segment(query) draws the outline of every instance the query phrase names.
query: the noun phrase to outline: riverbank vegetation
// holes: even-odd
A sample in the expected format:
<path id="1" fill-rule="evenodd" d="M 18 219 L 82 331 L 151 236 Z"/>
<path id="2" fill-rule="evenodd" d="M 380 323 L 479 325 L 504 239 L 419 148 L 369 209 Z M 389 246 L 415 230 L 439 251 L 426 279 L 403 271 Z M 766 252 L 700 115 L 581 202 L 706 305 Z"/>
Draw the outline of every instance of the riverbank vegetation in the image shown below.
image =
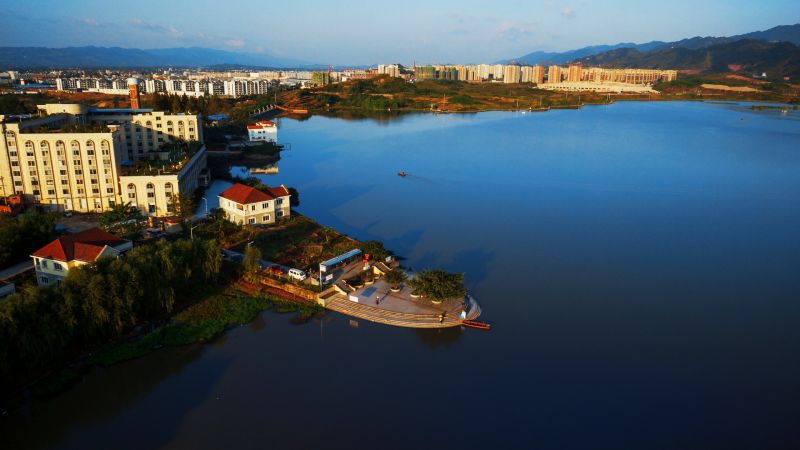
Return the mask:
<path id="1" fill-rule="evenodd" d="M 199 290 L 216 283 L 222 270 L 222 257 L 219 245 L 214 240 L 191 240 L 161 241 L 135 247 L 122 258 L 102 258 L 94 264 L 73 268 L 62 283 L 42 288 L 31 287 L 22 292 L 13 294 L 0 302 L 0 383 L 4 390 L 26 385 L 84 353 L 118 339 L 138 324 L 164 319 L 177 308 L 195 301 Z"/>

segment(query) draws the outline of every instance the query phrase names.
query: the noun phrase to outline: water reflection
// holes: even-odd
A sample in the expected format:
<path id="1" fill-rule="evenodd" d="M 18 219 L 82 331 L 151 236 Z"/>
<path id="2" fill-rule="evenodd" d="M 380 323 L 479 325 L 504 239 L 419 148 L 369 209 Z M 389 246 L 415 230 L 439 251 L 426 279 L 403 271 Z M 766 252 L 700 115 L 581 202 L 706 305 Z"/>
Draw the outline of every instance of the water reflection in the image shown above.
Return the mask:
<path id="1" fill-rule="evenodd" d="M 415 329 L 415 333 L 426 346 L 431 349 L 445 348 L 450 347 L 456 343 L 461 337 L 464 332 L 461 327 L 450 327 L 452 328 L 438 329 Z"/>

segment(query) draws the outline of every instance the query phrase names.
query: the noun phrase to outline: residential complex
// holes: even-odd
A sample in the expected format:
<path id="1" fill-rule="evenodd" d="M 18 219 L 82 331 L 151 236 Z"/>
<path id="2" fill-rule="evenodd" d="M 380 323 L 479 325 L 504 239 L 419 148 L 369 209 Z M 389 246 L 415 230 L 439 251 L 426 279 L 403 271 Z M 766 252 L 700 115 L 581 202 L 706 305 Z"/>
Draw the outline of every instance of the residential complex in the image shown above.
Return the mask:
<path id="1" fill-rule="evenodd" d="M 225 212 L 227 220 L 240 225 L 262 225 L 274 223 L 278 218 L 290 216 L 290 193 L 284 185 L 274 188 L 270 188 L 266 191 L 262 191 L 249 186 L 237 183 L 218 195 L 220 208 Z"/>
<path id="2" fill-rule="evenodd" d="M 92 228 L 78 233 L 61 236 L 35 252 L 31 255 L 36 273 L 37 283 L 41 286 L 62 282 L 70 270 L 76 267 L 95 262 L 99 258 L 105 256 L 118 256 L 132 248 L 132 243 L 98 228 Z"/>
<path id="3" fill-rule="evenodd" d="M 206 158 L 199 115 L 171 114 L 144 109 L 91 109 L 79 104 L 47 104 L 38 106 L 40 116 L 25 120 L 0 116 L 0 196 L 22 195 L 26 202 L 46 205 L 55 210 L 86 212 L 103 212 L 122 202 L 133 201 L 145 214 L 164 217 L 172 212 L 168 206 L 172 195 L 192 192 L 206 178 Z"/>
<path id="4" fill-rule="evenodd" d="M 452 79 L 470 82 L 499 81 L 506 83 L 515 83 L 556 84 L 565 82 L 572 83 L 616 83 L 638 85 L 651 85 L 660 81 L 671 81 L 677 79 L 677 70 L 623 69 L 608 69 L 595 67 L 585 68 L 580 64 L 570 64 L 567 68 L 555 65 L 549 67 L 522 65 L 489 65 L 483 64 L 472 66 L 419 66 L 415 68 L 415 76 L 416 80 L 441 79 Z"/>

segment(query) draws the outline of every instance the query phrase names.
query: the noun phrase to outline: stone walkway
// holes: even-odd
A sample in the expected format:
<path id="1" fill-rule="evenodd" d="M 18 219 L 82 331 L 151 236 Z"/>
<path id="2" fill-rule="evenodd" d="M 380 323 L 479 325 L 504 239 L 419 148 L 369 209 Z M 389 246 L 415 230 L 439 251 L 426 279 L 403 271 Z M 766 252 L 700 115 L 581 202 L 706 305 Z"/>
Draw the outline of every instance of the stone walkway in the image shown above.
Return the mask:
<path id="1" fill-rule="evenodd" d="M 325 304 L 326 308 L 354 317 L 389 325 L 417 328 L 447 328 L 461 325 L 462 319 L 458 317 L 462 310 L 462 300 L 458 299 L 447 300 L 439 304 L 434 304 L 428 300 L 411 298 L 409 288 L 404 288 L 398 293 L 390 292 L 388 286 L 380 280 L 373 285 L 364 287 L 349 295 L 339 294 L 326 299 Z M 474 320 L 482 313 L 477 303 L 472 297 L 468 296 L 467 301 L 468 320 Z M 441 312 L 445 313 L 444 321 L 440 322 Z M 380 298 L 379 303 L 374 302 L 376 298 Z"/>

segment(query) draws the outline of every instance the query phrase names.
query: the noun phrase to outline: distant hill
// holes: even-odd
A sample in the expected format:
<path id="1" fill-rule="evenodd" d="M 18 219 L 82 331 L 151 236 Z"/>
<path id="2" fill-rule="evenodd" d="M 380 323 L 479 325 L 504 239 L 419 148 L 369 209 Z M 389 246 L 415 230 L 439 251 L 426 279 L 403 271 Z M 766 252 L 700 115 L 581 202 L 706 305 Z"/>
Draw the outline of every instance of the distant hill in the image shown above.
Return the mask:
<path id="1" fill-rule="evenodd" d="M 524 64 L 537 65 L 535 64 L 554 65 L 562 64 L 589 56 L 621 48 L 635 48 L 641 51 L 649 51 L 667 44 L 667 43 L 659 41 L 642 44 L 628 43 L 621 43 L 613 45 L 599 45 L 584 47 L 579 49 L 562 52 L 547 52 L 539 51 L 527 54 L 516 59 L 501 61 L 505 63 L 513 61 Z"/>
<path id="2" fill-rule="evenodd" d="M 800 76 L 800 47 L 788 42 L 768 42 L 753 40 L 740 40 L 737 41 L 693 49 L 680 47 L 644 52 L 629 48 L 622 48 L 587 57 L 580 60 L 584 65 L 595 66 L 653 68 L 692 69 L 710 72 L 720 72 L 739 71 L 749 74 L 767 73 L 768 78 L 778 79 L 784 76 L 790 76 L 795 79 Z"/>
<path id="3" fill-rule="evenodd" d="M 308 62 L 272 56 L 267 54 L 243 53 L 196 47 L 152 49 L 134 49 L 114 47 L 87 47 L 48 48 L 44 47 L 0 47 L 0 68 L 121 68 L 132 67 L 136 68 L 153 67 L 205 67 L 215 65 L 235 65 L 252 67 L 295 68 L 313 66 Z"/>
<path id="4" fill-rule="evenodd" d="M 622 49 L 632 49 L 644 53 L 674 48 L 698 49 L 716 45 L 734 42 L 742 40 L 754 40 L 768 42 L 782 41 L 800 45 L 800 24 L 779 26 L 763 31 L 758 31 L 740 35 L 727 37 L 695 37 L 672 42 L 654 41 L 642 44 L 628 43 L 621 43 L 613 45 L 597 45 L 564 52 L 534 52 L 512 60 L 526 64 L 562 64 L 607 52 Z"/>

